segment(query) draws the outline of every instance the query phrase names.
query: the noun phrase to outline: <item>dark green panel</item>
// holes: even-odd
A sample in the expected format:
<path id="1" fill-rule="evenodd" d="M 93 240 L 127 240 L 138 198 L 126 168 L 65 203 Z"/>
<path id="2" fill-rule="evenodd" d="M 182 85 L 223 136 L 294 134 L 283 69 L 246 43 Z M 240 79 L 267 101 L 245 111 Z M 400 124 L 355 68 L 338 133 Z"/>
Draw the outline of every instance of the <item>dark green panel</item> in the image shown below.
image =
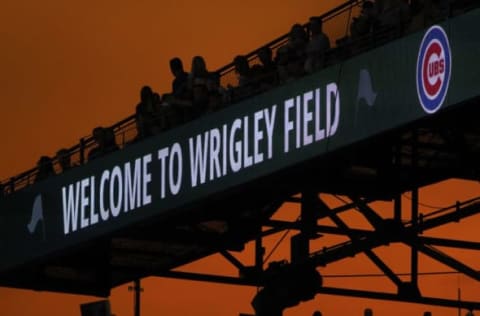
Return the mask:
<path id="1" fill-rule="evenodd" d="M 287 84 L 158 136 L 125 148 L 111 155 L 92 162 L 6 197 L 0 201 L 0 250 L 2 254 L 0 270 L 4 270 L 68 248 L 156 216 L 243 184 L 346 146 L 429 115 L 420 106 L 416 88 L 416 62 L 424 32 L 418 32 L 315 74 Z M 477 58 L 480 52 L 480 36 L 477 31 L 480 11 L 476 10 L 441 24 L 448 34 L 452 55 L 452 65 L 450 86 L 442 109 L 479 95 L 480 67 Z M 152 202 L 124 211 L 124 203 L 117 217 L 110 212 L 108 220 L 101 220 L 99 191 L 102 174 L 124 169 L 127 162 L 133 170 L 136 160 L 145 156 L 151 157 L 147 172 L 152 180 L 145 185 Z M 91 177 L 95 177 L 94 212 L 99 218 L 98 223 L 92 225 L 90 215 L 84 217 L 90 224 L 80 229 L 81 219 L 77 219 L 77 229 L 73 232 L 70 221 L 69 232 L 65 233 L 62 189 L 74 188 L 84 180 L 85 196 L 90 203 Z M 206 182 L 194 186 L 191 179 L 190 139 L 204 138 L 208 132 L 209 148 L 218 142 L 218 166 L 216 160 L 208 161 Z M 183 157 L 181 182 L 175 195 L 161 183 L 165 174 L 158 153 L 165 148 L 172 150 L 175 143 Z M 227 141 L 227 157 L 230 162 L 230 144 L 234 143 L 242 151 L 241 168 L 236 168 L 234 163 L 223 164 L 224 134 Z M 34 232 L 30 233 L 27 226 L 31 218 L 34 201 L 39 195 L 42 200 L 42 219 Z M 359 89 L 367 91 L 370 84 L 375 95 L 373 104 L 367 104 L 366 98 L 358 99 Z M 329 137 L 326 129 L 328 107 L 333 131 Z M 313 98 L 304 111 L 303 100 L 311 93 Z M 338 96 L 331 92 L 329 104 L 328 87 L 338 87 Z M 220 170 L 220 176 L 215 172 L 210 180 L 211 166 Z M 301 100 L 298 121 L 296 109 L 297 99 Z M 257 136 L 254 135 L 255 116 L 258 122 Z M 231 134 L 235 123 L 240 126 L 236 133 Z M 258 160 L 254 159 L 255 143 L 257 144 Z M 288 111 L 289 100 L 293 100 L 294 106 Z M 292 123 L 293 130 L 287 133 L 288 123 Z M 251 154 L 253 163 L 245 167 Z M 339 99 L 339 109 L 335 107 L 335 99 Z M 103 199 L 109 204 L 108 193 Z M 285 151 L 287 139 L 290 146 Z M 273 133 L 269 137 L 269 125 Z M 209 151 L 208 158 L 215 156 Z M 90 205 L 85 209 L 89 215 Z M 233 160 L 237 158 L 234 149 Z M 122 170 L 122 184 L 125 177 Z M 296 132 L 300 125 L 300 135 Z M 167 194 L 162 198 L 162 190 Z M 223 133 L 225 125 L 227 133 Z M 174 176 L 179 172 L 175 169 Z"/>

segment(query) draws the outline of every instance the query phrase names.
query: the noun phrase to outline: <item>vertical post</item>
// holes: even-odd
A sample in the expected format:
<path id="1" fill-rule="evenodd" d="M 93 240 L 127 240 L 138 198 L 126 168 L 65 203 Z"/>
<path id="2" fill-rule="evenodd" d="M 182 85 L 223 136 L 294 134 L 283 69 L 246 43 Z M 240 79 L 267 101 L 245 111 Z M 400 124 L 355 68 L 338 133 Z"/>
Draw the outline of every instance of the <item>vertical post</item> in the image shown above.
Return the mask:
<path id="1" fill-rule="evenodd" d="M 13 176 L 10 180 L 9 185 L 10 194 L 14 192 L 15 190 L 15 179 Z"/>
<path id="2" fill-rule="evenodd" d="M 140 316 L 140 291 L 142 290 L 140 287 L 140 279 L 136 279 L 134 282 L 134 285 L 133 294 L 135 298 L 134 314 L 132 315 L 136 316 Z"/>
<path id="3" fill-rule="evenodd" d="M 316 219 L 314 208 L 316 199 L 316 194 L 314 191 L 306 190 L 302 192 L 301 203 L 300 233 L 296 235 L 291 238 L 291 263 L 302 262 L 308 259 L 309 252 L 309 243 L 310 239 L 314 237 L 315 233 Z"/>
<path id="4" fill-rule="evenodd" d="M 302 191 L 301 210 L 301 231 L 308 239 L 312 238 L 315 234 L 316 222 L 317 220 L 315 212 L 315 202 L 317 197 L 316 192 L 308 190 Z"/>
<path id="5" fill-rule="evenodd" d="M 401 161 L 401 147 L 400 140 L 397 140 L 397 144 L 393 147 L 393 174 L 394 174 L 396 178 L 398 174 L 401 167 L 402 162 Z M 402 194 L 400 193 L 394 197 L 394 218 L 395 222 L 401 223 L 402 217 Z"/>
<path id="6" fill-rule="evenodd" d="M 134 279 L 134 286 L 129 286 L 128 290 L 131 291 L 133 291 L 134 297 L 134 316 L 140 316 L 140 293 L 141 293 L 143 289 L 141 287 L 140 279 L 136 279 L 135 281 Z"/>
<path id="7" fill-rule="evenodd" d="M 418 188 L 417 183 L 414 183 L 414 187 L 411 192 L 412 196 L 411 203 L 411 218 L 413 230 L 416 238 L 418 235 L 418 212 L 419 192 Z M 418 251 L 415 247 L 411 247 L 411 282 L 414 287 L 417 287 L 418 283 Z M 418 166 L 418 134 L 416 130 L 413 132 L 412 153 L 412 157 L 413 181 L 416 182 L 416 170 Z"/>
<path id="8" fill-rule="evenodd" d="M 255 267 L 257 272 L 259 272 L 263 271 L 263 263 L 264 249 L 262 245 L 262 237 L 261 235 L 257 237 L 255 241 Z"/>
<path id="9" fill-rule="evenodd" d="M 401 222 L 402 216 L 402 211 L 401 194 L 398 194 L 394 199 L 394 220 L 399 223 Z"/>
<path id="10" fill-rule="evenodd" d="M 80 148 L 79 152 L 80 156 L 80 165 L 83 165 L 85 162 L 85 141 L 82 137 L 80 140 Z"/>
<path id="11" fill-rule="evenodd" d="M 418 235 L 418 199 L 418 188 L 414 188 L 412 191 L 412 224 L 414 228 L 415 234 Z M 411 280 L 412 284 L 416 286 L 418 283 L 418 250 L 414 247 L 412 247 L 411 252 Z"/>
<path id="12" fill-rule="evenodd" d="M 461 301 L 461 291 L 460 286 L 457 290 L 457 296 L 459 305 L 458 308 L 458 316 L 461 316 L 461 305 L 460 307 Z"/>

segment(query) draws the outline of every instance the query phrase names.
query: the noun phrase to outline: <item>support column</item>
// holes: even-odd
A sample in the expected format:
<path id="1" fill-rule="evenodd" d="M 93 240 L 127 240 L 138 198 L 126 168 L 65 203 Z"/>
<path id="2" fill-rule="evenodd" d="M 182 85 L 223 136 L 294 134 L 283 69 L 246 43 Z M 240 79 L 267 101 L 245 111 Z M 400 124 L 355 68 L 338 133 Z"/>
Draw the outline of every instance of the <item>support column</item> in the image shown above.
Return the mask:
<path id="1" fill-rule="evenodd" d="M 257 272 L 259 272 L 263 271 L 263 263 L 264 249 L 262 243 L 262 237 L 260 233 L 259 235 L 255 241 L 255 268 Z"/>
<path id="2" fill-rule="evenodd" d="M 416 130 L 413 132 L 412 153 L 412 162 L 413 176 L 414 187 L 411 192 L 411 218 L 413 230 L 415 235 L 414 238 L 418 237 L 418 226 L 419 212 L 418 208 L 419 196 L 419 191 L 416 183 L 417 181 L 416 170 L 418 167 L 418 133 Z M 418 251 L 415 247 L 411 247 L 411 283 L 413 288 L 418 288 Z"/>
<path id="3" fill-rule="evenodd" d="M 417 228 L 418 230 L 418 188 L 415 188 L 412 192 L 412 225 L 414 233 L 416 238 L 418 234 Z M 412 285 L 416 287 L 418 284 L 418 251 L 415 247 L 411 247 L 411 281 Z"/>
<path id="4" fill-rule="evenodd" d="M 316 233 L 315 231 L 316 225 L 315 207 L 315 203 L 317 199 L 316 193 L 312 191 L 303 191 L 301 199 L 301 217 L 300 222 L 301 228 L 300 233 L 296 235 L 291 238 L 291 261 L 292 263 L 304 261 L 308 259 L 309 253 L 309 242 L 311 238 L 313 238 Z"/>
<path id="5" fill-rule="evenodd" d="M 134 316 L 140 316 L 141 300 L 141 299 L 140 295 L 143 289 L 141 287 L 141 283 L 140 279 L 136 279 L 134 282 L 134 286 L 129 288 L 130 291 L 133 291 L 134 297 Z"/>

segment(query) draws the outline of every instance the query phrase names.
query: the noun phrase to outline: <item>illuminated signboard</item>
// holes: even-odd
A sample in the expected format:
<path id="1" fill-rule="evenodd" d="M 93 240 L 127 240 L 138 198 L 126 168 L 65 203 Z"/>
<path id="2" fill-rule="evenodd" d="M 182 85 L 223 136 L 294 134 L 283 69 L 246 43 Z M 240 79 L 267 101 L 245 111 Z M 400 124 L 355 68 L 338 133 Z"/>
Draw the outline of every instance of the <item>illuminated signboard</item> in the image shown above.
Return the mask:
<path id="1" fill-rule="evenodd" d="M 480 14 L 477 10 L 425 31 L 416 33 L 311 75 L 276 88 L 162 134 L 128 146 L 116 152 L 22 190 L 0 200 L 0 271 L 121 229 L 196 202 L 331 152 L 372 136 L 438 112 L 480 94 L 480 67 L 476 53 L 480 48 L 480 33 L 473 31 L 480 20 Z M 432 104 L 423 103 L 422 99 L 434 100 Z"/>

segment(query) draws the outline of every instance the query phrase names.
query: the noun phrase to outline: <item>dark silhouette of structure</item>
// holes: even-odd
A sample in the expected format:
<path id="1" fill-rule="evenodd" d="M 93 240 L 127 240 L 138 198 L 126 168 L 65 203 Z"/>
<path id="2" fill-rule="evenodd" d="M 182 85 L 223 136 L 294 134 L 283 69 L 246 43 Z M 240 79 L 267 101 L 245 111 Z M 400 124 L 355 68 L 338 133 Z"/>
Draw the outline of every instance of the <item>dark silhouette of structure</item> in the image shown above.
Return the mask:
<path id="1" fill-rule="evenodd" d="M 419 289 L 419 252 L 478 281 L 480 276 L 474 268 L 436 249 L 440 247 L 480 250 L 478 242 L 428 236 L 428 230 L 480 214 L 480 197 L 422 214 L 419 209 L 419 188 L 451 178 L 478 180 L 480 149 L 478 91 L 468 94 L 469 84 L 457 71 L 455 79 L 463 91 L 451 89 L 444 107 L 435 113 L 426 113 L 416 100 L 420 90 L 398 93 L 402 78 L 415 81 L 414 67 L 398 70 L 391 61 L 388 71 L 396 69 L 395 86 L 383 89 L 369 107 L 382 102 L 360 120 L 352 120 L 358 88 L 367 85 L 372 89 L 375 67 L 362 66 L 384 62 L 377 58 L 356 68 L 355 60 L 384 52 L 383 58 L 390 62 L 391 54 L 380 48 L 388 41 L 398 39 L 401 45 L 418 48 L 420 42 L 416 37 L 400 38 L 409 23 L 401 17 L 404 6 L 373 7 L 370 2 L 349 1 L 310 22 L 311 37 L 307 36 L 308 25 L 294 25 L 290 33 L 251 53 L 213 73 L 209 72 L 202 56 L 194 57 L 185 95 L 185 74 L 180 60 L 174 59 L 170 63 L 173 75 L 172 97 L 154 97 L 151 87 L 143 87 L 136 114 L 108 128 L 100 127 L 68 152 L 79 157 L 78 171 L 59 175 L 52 182 L 53 169 L 51 159 L 43 156 L 36 167 L 2 183 L 9 196 L 9 203 L 0 213 L 10 225 L 1 227 L 6 236 L 12 236 L 11 244 L 0 244 L 4 255 L 0 263 L 0 285 L 107 296 L 111 288 L 148 275 L 261 287 L 251 303 L 258 315 L 281 315 L 284 309 L 313 298 L 318 293 L 410 302 L 480 310 L 480 303 L 424 296 Z M 381 292 L 324 286 L 318 268 L 363 253 L 394 286 L 395 292 Z M 31 212 L 23 196 L 39 196 L 52 189 L 50 196 L 62 198 L 50 206 L 58 214 L 69 215 L 47 243 L 40 243 L 30 237 L 14 212 Z M 308 51 L 314 35 L 323 34 L 323 25 L 341 14 L 346 18 L 359 3 L 363 6 L 362 18 L 367 27 L 345 35 L 335 48 Z M 174 268 L 215 253 L 222 255 L 240 272 L 238 277 L 178 271 Z M 376 252 L 375 248 L 399 242 L 410 248 L 410 278 L 400 278 Z M 262 239 L 282 231 L 293 231 L 290 261 L 267 263 Z M 220 80 L 234 73 L 235 69 L 261 88 L 250 90 L 239 105 L 232 104 L 220 86 Z M 478 11 L 466 11 L 455 2 L 448 10 L 458 14 L 448 21 L 456 26 L 478 23 Z M 298 221 L 277 220 L 272 217 L 285 202 L 299 205 Z M 347 241 L 311 252 L 310 242 L 327 234 L 343 236 Z M 398 13 L 400 24 L 380 29 L 370 19 L 388 11 Z M 233 255 L 251 241 L 255 242 L 253 266 L 247 266 Z M 346 211 L 362 216 L 371 228 L 360 229 L 349 226 L 339 214 Z M 118 151 L 115 136 L 128 135 L 122 146 L 135 137 L 152 137 L 152 141 Z M 371 204 L 376 201 L 391 201 L 392 214 L 381 213 Z M 23 247 L 41 247 L 42 256 L 16 251 L 16 242 Z M 166 118 L 170 131 L 156 134 L 157 116 Z M 87 164 L 91 160 L 107 154 L 116 165 Z M 319 63 L 308 77 L 304 77 L 307 58 Z M 252 76 L 244 70 L 258 57 L 262 65 L 251 70 Z M 342 204 L 333 208 L 323 196 L 330 195 Z M 407 191 L 412 200 L 406 215 L 403 196 Z M 462 51 L 462 57 L 455 60 L 459 64 L 471 57 L 468 51 Z M 337 129 L 335 115 L 349 123 Z M 419 66 L 440 70 L 428 60 Z M 235 169 L 236 158 L 243 159 L 243 169 Z M 35 183 L 44 178 L 45 182 L 27 188 L 36 173 Z M 376 116 L 384 108 L 391 110 L 388 115 Z M 282 124 L 273 126 L 273 112 Z M 394 75 L 379 73 L 384 82 Z M 324 33 L 319 47 L 327 47 Z M 101 192 L 97 195 L 89 200 L 88 192 Z M 319 225 L 322 219 L 329 219 L 328 225 Z M 154 195 L 164 194 L 159 204 Z M 459 37 L 454 37 L 451 44 L 458 44 Z M 70 174 L 84 172 L 84 178 Z M 190 184 L 182 188 L 179 179 Z M 127 134 L 136 125 L 137 133 Z M 470 31 L 466 36 L 478 36 Z"/>

